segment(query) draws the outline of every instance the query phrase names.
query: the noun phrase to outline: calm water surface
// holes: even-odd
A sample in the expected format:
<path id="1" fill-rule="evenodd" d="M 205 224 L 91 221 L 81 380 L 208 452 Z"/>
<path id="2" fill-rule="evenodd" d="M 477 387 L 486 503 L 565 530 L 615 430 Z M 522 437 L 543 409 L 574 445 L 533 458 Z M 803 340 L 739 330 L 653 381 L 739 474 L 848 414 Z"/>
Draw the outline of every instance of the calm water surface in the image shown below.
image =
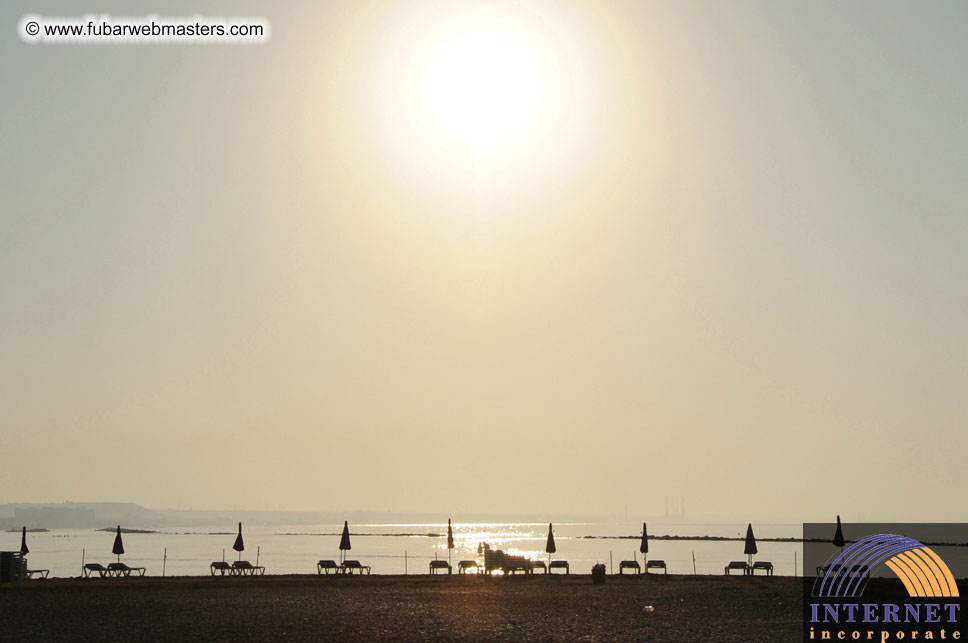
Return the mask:
<path id="1" fill-rule="evenodd" d="M 236 559 L 239 554 L 232 549 L 237 525 L 218 525 L 206 527 L 169 528 L 155 534 L 124 533 L 125 554 L 120 559 L 132 566 L 144 566 L 150 576 L 176 576 L 208 574 L 211 561 Z M 378 574 L 426 574 L 430 559 L 447 559 L 446 522 L 431 524 L 350 524 L 352 548 L 347 557 L 359 560 Z M 265 566 L 268 574 L 315 574 L 317 559 L 339 559 L 338 545 L 343 524 L 297 525 L 245 525 L 243 531 L 245 546 L 242 558 Z M 570 522 L 554 524 L 557 552 L 552 559 L 569 561 L 573 572 L 589 573 L 592 565 L 601 562 L 618 568 L 619 561 L 643 557 L 638 553 L 641 523 Z M 50 568 L 52 577 L 79 576 L 83 561 L 107 564 L 116 558 L 111 552 L 115 534 L 87 529 L 66 529 L 28 534 L 29 568 Z M 486 542 L 507 552 L 546 561 L 547 523 L 454 523 L 455 549 L 449 554 L 456 569 L 457 560 L 478 559 L 478 543 Z M 649 558 L 666 560 L 669 574 L 722 574 L 724 566 L 731 560 L 745 560 L 743 541 L 674 541 L 650 540 Z M 774 562 L 776 575 L 802 575 L 802 544 L 767 542 L 759 541 L 756 559 Z M 745 524 L 665 524 L 658 522 L 649 525 L 650 535 L 708 535 L 737 537 L 745 535 Z M 801 528 L 799 524 L 754 524 L 756 538 L 800 536 Z M 17 550 L 20 544 L 20 532 L 1 534 L 0 549 Z"/>

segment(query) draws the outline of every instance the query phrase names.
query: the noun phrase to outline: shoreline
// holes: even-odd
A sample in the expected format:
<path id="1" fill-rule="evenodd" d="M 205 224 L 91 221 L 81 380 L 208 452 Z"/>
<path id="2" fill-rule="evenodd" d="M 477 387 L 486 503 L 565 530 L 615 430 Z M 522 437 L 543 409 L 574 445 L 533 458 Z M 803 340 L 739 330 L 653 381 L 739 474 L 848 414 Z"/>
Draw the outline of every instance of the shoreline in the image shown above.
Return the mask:
<path id="1" fill-rule="evenodd" d="M 477 580 L 481 582 L 522 582 L 526 580 L 536 582 L 546 579 L 553 582 L 559 580 L 591 583 L 592 576 L 591 572 L 551 573 L 537 572 L 533 573 L 497 574 L 472 573 L 460 574 L 456 572 L 449 574 L 445 573 L 373 574 L 307 573 L 250 575 L 241 576 L 201 574 L 160 576 L 153 575 L 121 577 L 79 576 L 36 578 L 26 580 L 20 585 L 5 583 L 0 584 L 0 591 L 43 585 L 73 584 L 79 582 L 86 584 L 149 584 L 155 582 L 196 582 L 200 581 L 252 583 L 286 581 L 314 582 L 329 579 L 341 580 L 358 579 L 365 583 L 366 579 L 397 581 L 443 581 L 447 579 L 467 579 L 467 583 Z M 737 574 L 666 574 L 648 573 L 606 574 L 606 584 L 613 581 L 632 582 L 708 582 L 715 583 L 719 581 L 751 582 L 758 581 L 774 582 L 803 581 L 803 576 L 757 574 L 753 576 L 744 576 Z"/>
<path id="2" fill-rule="evenodd" d="M 443 572 L 436 574 L 425 573 L 391 574 L 376 573 L 368 574 L 343 574 L 334 572 L 329 574 L 305 573 L 251 575 L 239 576 L 215 574 L 167 575 L 153 575 L 121 577 L 79 576 L 51 576 L 47 578 L 37 577 L 25 580 L 21 585 L 6 583 L 0 584 L 0 590 L 39 585 L 73 584 L 79 582 L 87 584 L 148 584 L 152 582 L 204 581 L 208 580 L 229 582 L 256 583 L 263 581 L 283 580 L 313 582 L 318 579 L 378 579 L 398 581 L 412 580 L 418 582 L 424 579 L 442 580 L 446 578 L 479 579 L 483 582 L 497 582 L 504 580 L 526 579 L 537 581 L 544 578 L 554 581 L 558 579 L 583 579 L 591 582 L 592 576 L 591 572 L 552 573 L 536 572 L 532 574 L 518 573 L 512 574 L 454 573 Z M 719 579 L 742 578 L 737 574 L 665 574 L 652 572 L 648 574 L 642 573 L 606 574 L 607 583 L 613 579 L 630 582 L 678 582 L 687 578 L 699 582 L 707 581 L 714 582 Z M 803 581 L 803 576 L 758 574 L 744 578 L 750 580 Z"/>

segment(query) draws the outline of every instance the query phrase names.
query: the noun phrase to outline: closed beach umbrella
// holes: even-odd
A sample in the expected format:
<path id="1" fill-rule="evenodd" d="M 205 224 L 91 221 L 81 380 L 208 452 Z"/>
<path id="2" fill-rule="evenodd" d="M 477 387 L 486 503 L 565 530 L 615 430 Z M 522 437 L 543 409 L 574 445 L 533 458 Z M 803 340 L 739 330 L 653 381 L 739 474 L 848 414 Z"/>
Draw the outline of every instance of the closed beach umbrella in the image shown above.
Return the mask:
<path id="1" fill-rule="evenodd" d="M 649 549 L 648 540 L 647 530 L 647 526 L 646 522 L 643 522 L 643 528 L 641 541 L 639 550 L 643 555 L 643 562 L 647 561 L 646 560 Z"/>
<path id="2" fill-rule="evenodd" d="M 552 524 L 549 522 L 549 529 L 547 541 L 546 546 L 546 552 L 549 556 L 549 562 L 551 558 L 551 554 L 556 553 L 556 547 L 553 534 Z"/>
<path id="3" fill-rule="evenodd" d="M 750 522 L 747 531 L 745 541 L 744 555 L 745 554 L 749 555 L 749 563 L 752 564 L 752 555 L 757 554 L 758 552 L 755 538 L 753 532 L 752 527 Z"/>
<path id="4" fill-rule="evenodd" d="M 451 519 L 448 519 L 447 548 L 448 546 L 448 564 L 450 564 L 451 554 L 451 550 L 453 550 L 455 545 L 454 544 L 453 529 L 452 531 Z"/>
<path id="5" fill-rule="evenodd" d="M 834 546 L 842 548 L 845 546 L 845 540 L 841 524 L 841 520 L 839 515 L 837 515 L 837 522 L 836 531 L 832 542 Z"/>
<path id="6" fill-rule="evenodd" d="M 340 541 L 339 548 L 341 552 L 341 556 L 345 561 L 345 552 L 351 550 L 350 535 L 348 527 L 348 521 L 344 521 L 344 526 L 341 537 Z"/>
<path id="7" fill-rule="evenodd" d="M 20 551 L 22 556 L 26 556 L 29 552 L 26 541 L 26 528 L 24 525 L 22 532 L 22 541 Z"/>
<path id="8" fill-rule="evenodd" d="M 241 552 L 245 550 L 243 537 L 242 532 L 242 524 L 243 523 L 239 522 L 238 530 L 238 534 L 236 539 L 233 545 L 233 549 L 239 552 L 239 560 L 241 560 Z"/>
<path id="9" fill-rule="evenodd" d="M 120 560 L 120 555 L 125 553 L 124 550 L 120 526 L 118 524 L 116 534 L 112 550 L 112 553 L 118 556 L 118 563 Z"/>

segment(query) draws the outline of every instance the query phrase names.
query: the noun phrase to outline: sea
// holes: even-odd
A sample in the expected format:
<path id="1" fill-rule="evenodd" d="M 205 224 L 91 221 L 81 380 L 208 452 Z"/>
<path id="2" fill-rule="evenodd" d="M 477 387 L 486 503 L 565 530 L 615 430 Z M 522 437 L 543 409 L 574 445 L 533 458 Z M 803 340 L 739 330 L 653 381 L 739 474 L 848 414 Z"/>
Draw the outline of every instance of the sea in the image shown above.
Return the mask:
<path id="1" fill-rule="evenodd" d="M 314 574 L 318 559 L 340 560 L 339 546 L 343 523 L 306 525 L 243 524 L 244 552 L 233 550 L 238 524 L 165 528 L 151 533 L 123 532 L 124 553 L 119 559 L 131 566 L 145 567 L 149 576 L 194 576 L 210 574 L 210 562 L 243 559 L 265 567 L 267 574 Z M 427 574 L 431 560 L 450 560 L 456 573 L 458 560 L 482 560 L 479 551 L 482 543 L 511 554 L 547 561 L 548 523 L 510 522 L 453 523 L 454 549 L 447 548 L 447 522 L 349 524 L 352 548 L 345 555 L 371 567 L 373 574 Z M 722 574 L 729 561 L 748 560 L 744 552 L 746 524 L 714 523 L 669 523 L 649 522 L 648 560 L 665 560 L 668 574 Z M 556 550 L 549 559 L 568 561 L 572 573 L 589 573 L 593 565 L 603 562 L 610 572 L 618 572 L 621 560 L 644 560 L 640 550 L 642 522 L 563 522 L 552 525 Z M 84 563 L 109 563 L 118 559 L 111 551 L 116 533 L 91 529 L 55 529 L 27 534 L 29 569 L 49 569 L 51 577 L 79 577 Z M 758 552 L 752 560 L 773 562 L 776 575 L 803 575 L 801 542 L 777 542 L 763 539 L 801 537 L 801 524 L 759 524 L 754 526 Z M 0 550 L 20 550 L 20 531 L 0 534 Z M 723 537 L 735 540 L 664 540 L 656 536 Z"/>

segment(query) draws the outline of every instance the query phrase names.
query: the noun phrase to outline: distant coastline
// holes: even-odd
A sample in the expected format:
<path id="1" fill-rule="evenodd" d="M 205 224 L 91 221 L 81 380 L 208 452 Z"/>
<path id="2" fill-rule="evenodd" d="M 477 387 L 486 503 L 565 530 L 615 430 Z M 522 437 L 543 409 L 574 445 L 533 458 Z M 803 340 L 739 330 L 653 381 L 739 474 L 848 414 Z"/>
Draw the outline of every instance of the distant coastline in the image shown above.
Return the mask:
<path id="1" fill-rule="evenodd" d="M 345 519 L 358 525 L 375 524 L 396 524 L 401 526 L 424 527 L 433 530 L 448 518 L 465 523 L 512 523 L 523 522 L 539 524 L 550 520 L 550 515 L 534 515 L 455 512 L 447 515 L 427 511 L 403 512 L 356 510 L 300 511 L 246 510 L 206 510 L 150 509 L 135 503 L 113 502 L 65 502 L 61 503 L 16 503 L 0 504 L 0 530 L 19 530 L 25 525 L 30 529 L 101 528 L 107 525 L 131 525 L 143 529 L 200 528 L 235 525 L 240 520 L 249 524 L 280 525 L 341 525 Z M 555 523 L 582 522 L 626 522 L 629 516 L 602 515 L 584 516 L 557 512 L 553 517 Z M 643 515 L 641 519 L 652 521 L 672 521 L 684 525 L 702 525 L 711 521 L 689 518 L 681 515 Z M 413 534 L 426 537 L 427 532 Z"/>

